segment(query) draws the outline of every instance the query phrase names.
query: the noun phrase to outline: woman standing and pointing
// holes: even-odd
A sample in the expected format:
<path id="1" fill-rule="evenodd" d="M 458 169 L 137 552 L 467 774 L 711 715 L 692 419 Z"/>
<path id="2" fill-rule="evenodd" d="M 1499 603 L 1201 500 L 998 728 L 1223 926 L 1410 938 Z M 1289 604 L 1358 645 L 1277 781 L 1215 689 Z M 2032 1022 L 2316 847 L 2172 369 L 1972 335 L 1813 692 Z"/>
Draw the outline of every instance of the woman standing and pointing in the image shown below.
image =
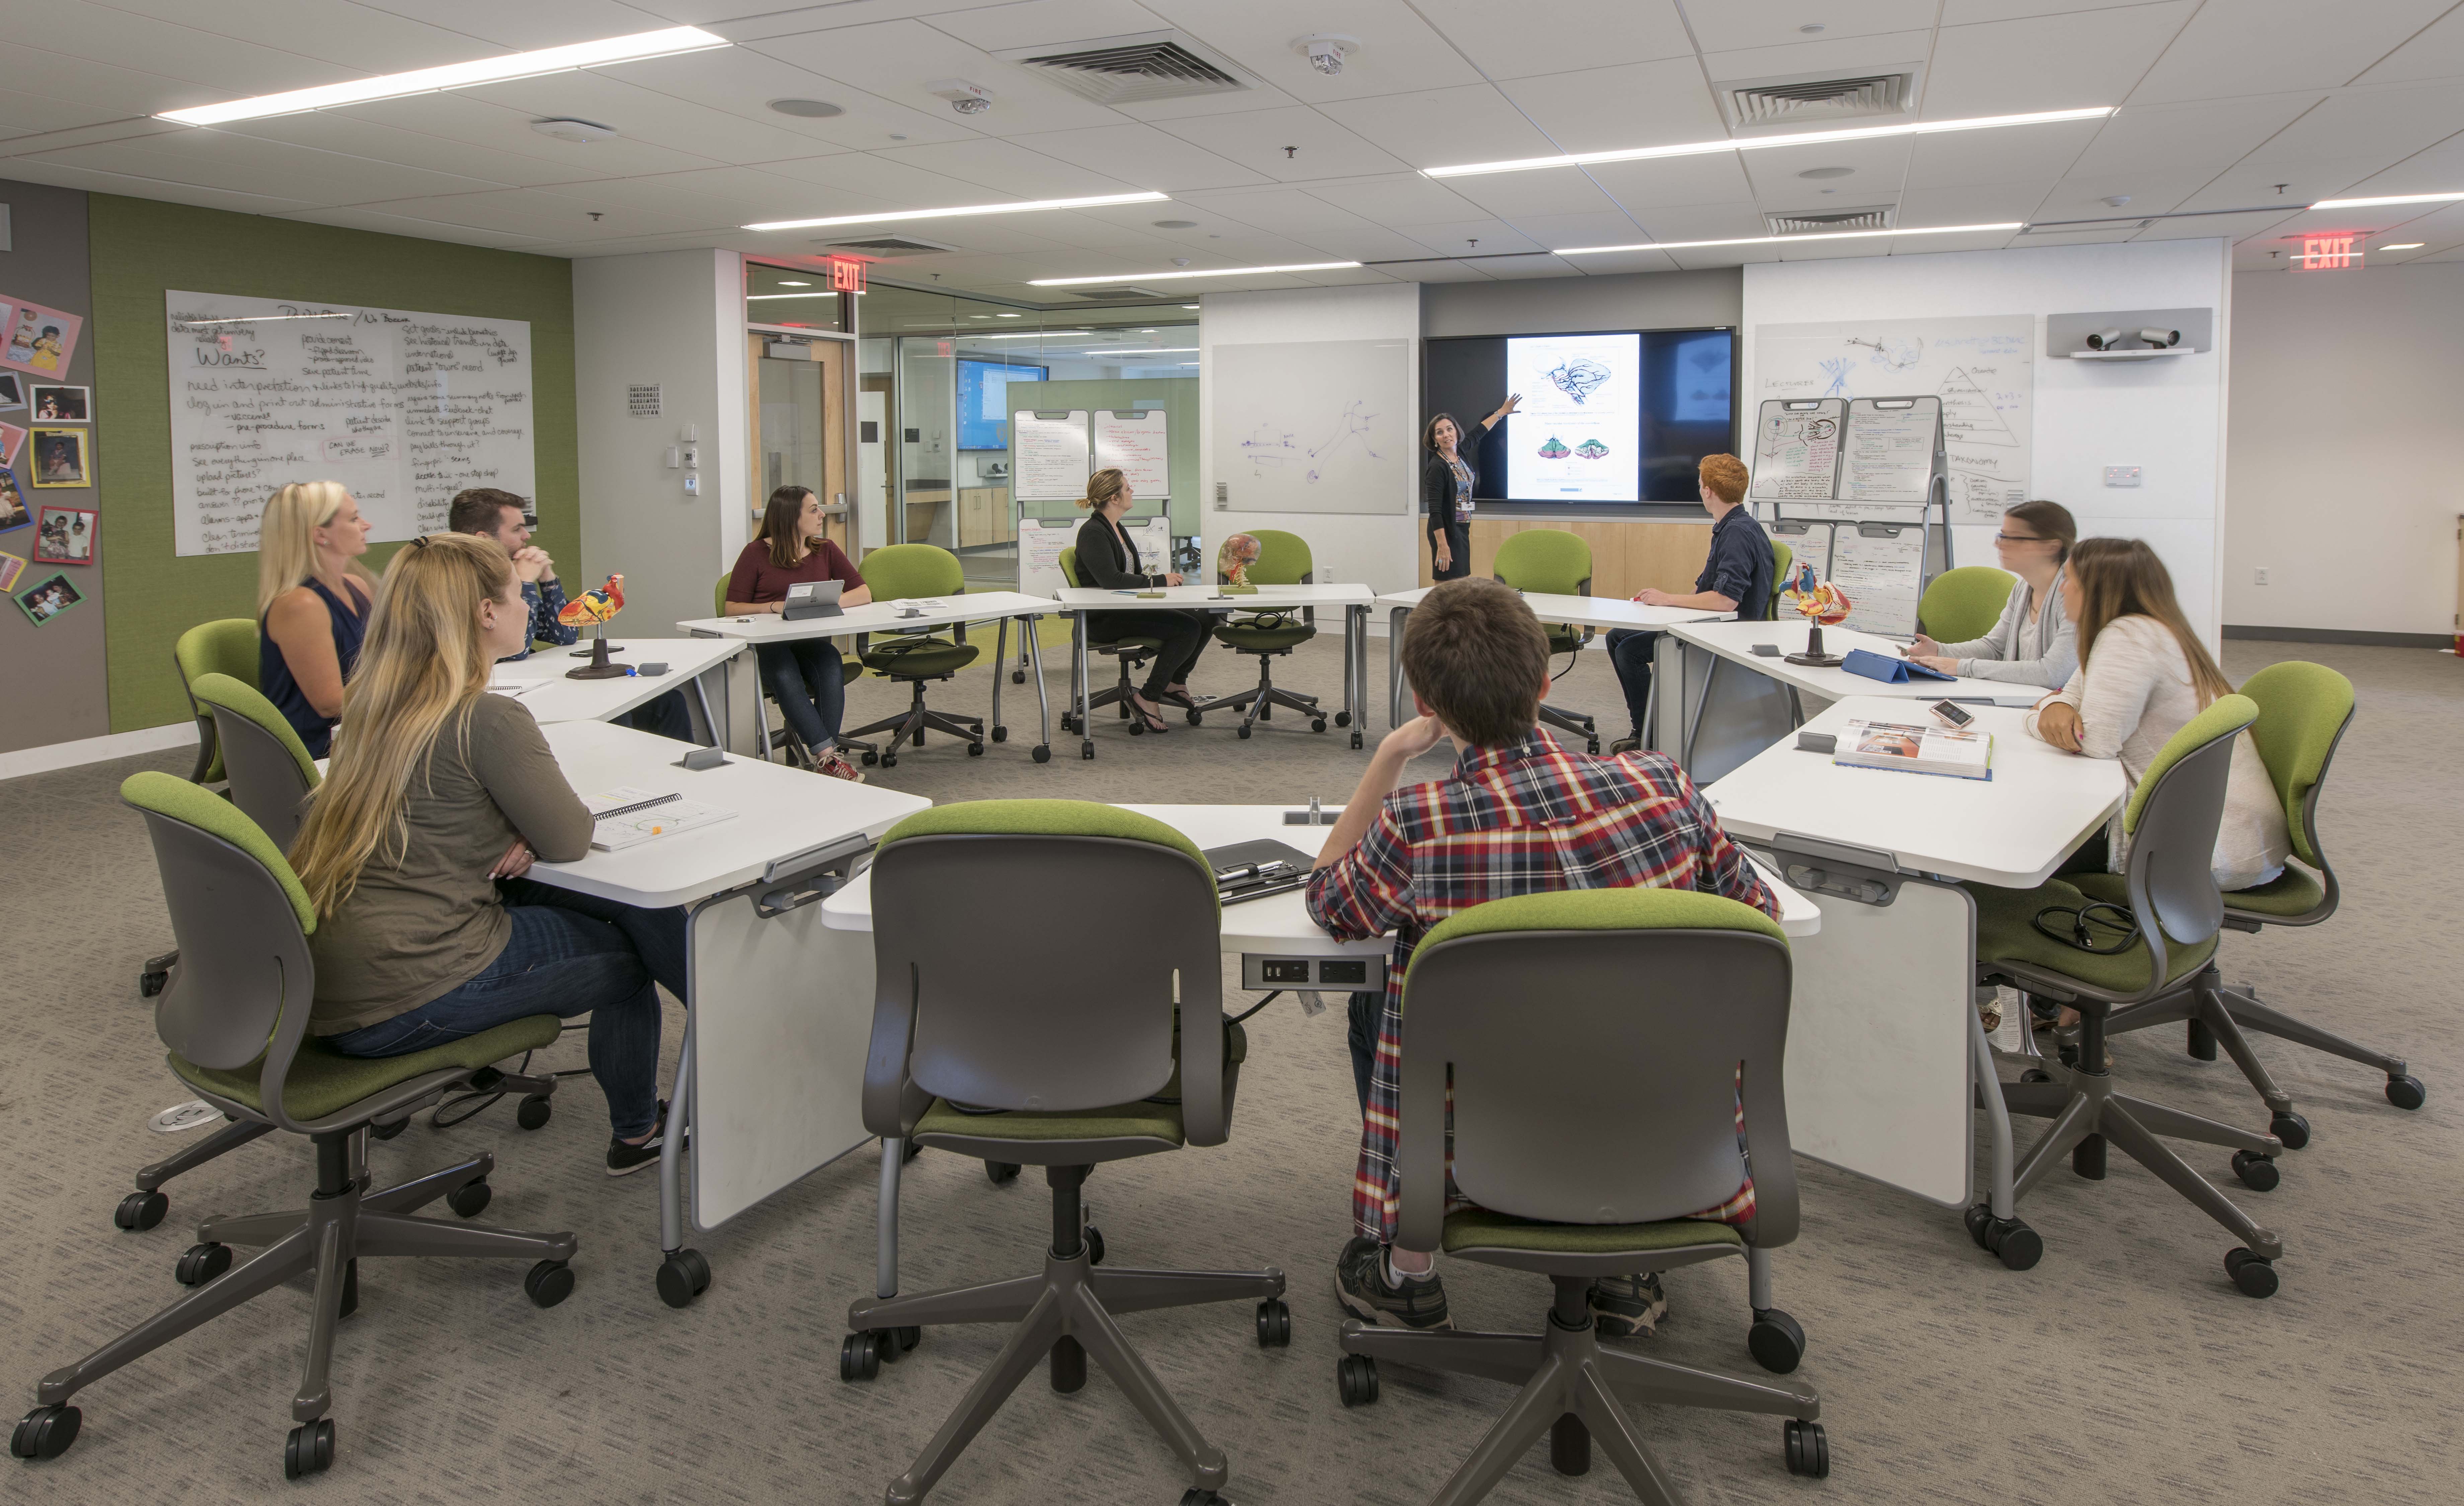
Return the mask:
<path id="1" fill-rule="evenodd" d="M 1458 450 L 1463 435 L 1461 424 L 1449 413 L 1433 414 L 1424 431 L 1423 502 L 1432 555 L 1434 580 L 1441 582 L 1469 574 L 1468 517 L 1473 511 L 1477 470 Z M 1520 394 L 1512 394 L 1479 425 L 1482 435 L 1517 409 Z"/>

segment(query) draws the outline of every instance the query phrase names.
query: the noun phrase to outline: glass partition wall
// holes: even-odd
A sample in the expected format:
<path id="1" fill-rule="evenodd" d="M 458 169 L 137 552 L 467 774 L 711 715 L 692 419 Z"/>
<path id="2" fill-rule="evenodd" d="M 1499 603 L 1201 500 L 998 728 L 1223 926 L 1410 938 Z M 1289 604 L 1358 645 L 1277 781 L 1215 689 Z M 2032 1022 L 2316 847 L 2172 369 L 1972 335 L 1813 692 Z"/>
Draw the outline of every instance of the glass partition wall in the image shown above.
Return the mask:
<path id="1" fill-rule="evenodd" d="M 1141 490 L 1133 517 L 1170 515 L 1176 539 L 1197 533 L 1198 305 L 1194 302 L 1072 310 L 1005 303 L 874 281 L 857 304 L 858 536 L 864 548 L 902 542 L 931 543 L 959 555 L 971 589 L 1015 589 L 1019 581 L 1019 525 L 1023 519 L 1070 522 L 1080 516 L 1068 498 L 1019 498 L 1012 484 L 1011 414 L 1018 410 L 1163 410 L 1173 416 L 1167 436 L 1172 480 L 1159 497 Z"/>
<path id="2" fill-rule="evenodd" d="M 853 343 L 844 332 L 853 323 L 846 308 L 856 297 L 828 291 L 825 272 L 749 261 L 744 266 L 750 442 L 753 466 L 748 497 L 731 499 L 748 508 L 748 536 L 757 529 L 768 495 L 781 484 L 808 487 L 824 499 L 825 535 L 851 552 L 859 546 L 849 517 L 858 478 L 849 474 L 847 400 Z"/>

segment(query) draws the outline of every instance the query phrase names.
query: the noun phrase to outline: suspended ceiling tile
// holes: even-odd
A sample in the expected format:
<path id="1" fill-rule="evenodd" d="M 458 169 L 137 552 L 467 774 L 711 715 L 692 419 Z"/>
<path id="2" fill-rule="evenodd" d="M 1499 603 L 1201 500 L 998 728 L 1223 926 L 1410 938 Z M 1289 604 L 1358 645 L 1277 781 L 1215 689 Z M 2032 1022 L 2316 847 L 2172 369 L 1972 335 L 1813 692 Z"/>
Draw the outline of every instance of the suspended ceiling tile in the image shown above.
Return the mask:
<path id="1" fill-rule="evenodd" d="M 1647 222 L 1646 210 L 1661 206 L 1749 201 L 1754 197 L 1752 188 L 1737 154 L 1725 152 L 1679 158 L 1624 163 L 1600 164 L 1582 168 L 1626 211 Z"/>
<path id="2" fill-rule="evenodd" d="M 1310 193 L 1379 223 L 1436 222 L 1473 217 L 1475 206 L 1444 184 L 1415 172 L 1402 172 L 1375 177 L 1309 183 L 1305 188 Z"/>
<path id="3" fill-rule="evenodd" d="M 541 237 L 452 224 L 433 219 L 386 213 L 363 209 L 339 207 L 278 212 L 274 217 L 384 233 L 500 249 L 537 252 L 548 243 Z"/>
<path id="4" fill-rule="evenodd" d="M 970 142 L 887 148 L 872 154 L 891 164 L 910 166 L 978 186 L 986 201 L 1095 196 L 1138 191 L 1140 187 L 1082 167 L 1002 140 L 981 139 Z"/>
<path id="5" fill-rule="evenodd" d="M 1675 255 L 1657 252 L 1636 252 L 1600 255 L 1567 259 L 1562 264 L 1584 276 L 1609 276 L 1673 271 L 1683 265 Z"/>
<path id="6" fill-rule="evenodd" d="M 1506 281 L 1563 277 L 1576 273 L 1576 269 L 1569 262 L 1559 258 L 1543 256 L 1512 259 L 1480 259 L 1469 263 L 1497 280 Z"/>
<path id="7" fill-rule="evenodd" d="M 890 101 L 869 92 L 742 46 L 726 50 L 693 53 L 625 65 L 623 81 L 825 144 L 856 149 L 888 145 L 893 132 L 916 144 L 975 139 L 979 135 L 939 100 L 930 111 Z M 779 99 L 814 99 L 840 106 L 847 113 L 831 118 L 800 118 L 771 110 L 767 102 Z"/>
<path id="8" fill-rule="evenodd" d="M 2228 95 L 2334 88 L 2350 82 L 2448 10 L 2453 0 L 2371 0 L 2368 4 L 2314 6 L 2282 0 L 2208 0 L 2135 92 L 2134 99 L 2150 102 L 2215 98 Z"/>
<path id="9" fill-rule="evenodd" d="M 1302 106 L 1232 115 L 1189 118 L 1158 122 L 1160 129 L 1281 183 L 1390 172 L 1404 169 L 1402 163 L 1318 111 Z M 1286 147 L 1297 149 L 1287 158 Z"/>
<path id="10" fill-rule="evenodd" d="M 533 50 L 697 23 L 671 15 L 677 6 L 665 3 L 629 4 L 617 0 L 520 0 L 517 5 L 500 0 L 362 0 L 351 9 L 368 9 L 414 17 L 423 22 L 489 42 L 506 51 Z M 734 9 L 733 0 L 719 0 L 704 9 Z"/>
<path id="11" fill-rule="evenodd" d="M 1461 255 L 1485 251 L 1491 253 L 1549 250 L 1501 220 L 1488 219 L 1427 225 L 1399 225 L 1392 228 L 1439 255 Z"/>
<path id="12" fill-rule="evenodd" d="M 1619 212 L 1617 204 L 1581 170 L 1568 170 L 1485 175 L 1452 181 L 1449 186 L 1465 200 L 1491 215 L 1519 221 L 1530 215 L 1607 214 Z"/>
<path id="13" fill-rule="evenodd" d="M 839 153 L 823 156 L 765 162 L 757 170 L 813 187 L 785 204 L 781 218 L 825 217 L 890 210 L 955 207 L 991 202 L 999 197 L 976 185 L 866 153 Z"/>
<path id="14" fill-rule="evenodd" d="M 2464 11 L 2452 11 L 2399 47 L 2354 81 L 2364 84 L 2372 84 L 2464 77 Z"/>
<path id="15" fill-rule="evenodd" d="M 1936 23 L 1939 0 L 1870 0 L 1854 8 L 1812 7 L 1801 4 L 1762 5 L 1735 3 L 1694 6 L 1688 11 L 1696 43 L 1705 54 L 1798 44 L 1819 37 L 1825 41 L 1895 33 L 1930 31 Z M 1818 33 L 1809 33 L 1801 29 L 1808 24 L 1818 25 Z"/>
<path id="16" fill-rule="evenodd" d="M 2198 0 L 2173 0 L 2169 3 L 1944 28 L 1938 36 L 1925 89 L 1925 118 L 1938 120 L 2002 115 L 2143 101 L 2148 97 L 2132 90 L 2197 8 Z"/>
<path id="17" fill-rule="evenodd" d="M 0 154 L 10 150 L 9 138 L 42 135 L 102 124 L 126 118 L 122 112 L 94 102 L 52 97 L 11 88 L 0 88 Z"/>
<path id="18" fill-rule="evenodd" d="M 1123 123 L 1067 131 L 1038 133 L 1010 139 L 1017 145 L 1102 175 L 1134 188 L 1169 191 L 1264 184 L 1273 181 L 1150 124 Z"/>
<path id="19" fill-rule="evenodd" d="M 584 190 L 554 191 L 535 188 L 371 202 L 356 206 L 377 211 L 568 241 L 588 242 L 651 234 L 711 233 L 711 225 L 700 216 L 656 209 L 629 208 L 584 196 Z M 603 216 L 595 222 L 589 216 L 595 211 Z"/>
<path id="20" fill-rule="evenodd" d="M 215 0 L 209 6 L 193 0 L 109 0 L 108 7 L 58 7 L 59 11 L 100 10 L 105 13 L 96 18 L 114 38 L 128 29 L 131 14 L 165 24 L 170 37 L 184 31 L 201 31 L 228 38 L 265 38 L 281 51 L 339 67 L 308 83 L 335 82 L 353 77 L 445 65 L 493 55 L 503 50 L 473 34 L 367 5 L 336 6 L 318 0 Z M 633 30 L 649 30 L 637 13 Z"/>
<path id="21" fill-rule="evenodd" d="M 2038 216 L 2038 209 L 2054 185 L 2045 182 L 2002 184 L 1979 184 L 1905 189 L 1900 199 L 1899 225 L 1915 226 L 2026 221 Z"/>
<path id="22" fill-rule="evenodd" d="M 44 99 L 71 101 L 100 118 L 140 117 L 170 110 L 219 102 L 233 97 L 230 90 L 214 83 L 190 81 L 104 61 L 12 44 L 2 52 L 8 82 L 14 88 Z"/>
<path id="23" fill-rule="evenodd" d="M 1933 45 L 1933 33 L 1923 29 L 1834 39 L 1816 39 L 1780 45 L 1710 53 L 1703 56 L 1703 68 L 1715 84 L 1744 79 L 1814 74 L 1826 75 L 1874 72 L 1925 60 Z"/>
<path id="24" fill-rule="evenodd" d="M 1758 237 L 1771 233 L 1759 209 L 1751 201 L 1659 207 L 1638 216 L 1646 233 L 1634 238 L 1657 243 L 1722 238 Z"/>
<path id="25" fill-rule="evenodd" d="M 498 188 L 503 186 L 467 174 L 436 172 L 277 142 L 189 128 L 180 132 L 47 153 L 50 160 L 103 170 L 316 203 L 338 204 Z"/>
<path id="26" fill-rule="evenodd" d="M 2043 181 L 2061 177 L 2095 138 L 2103 122 L 2092 121 L 2009 127 L 1923 136 L 1913 140 L 1905 179 L 1910 188 Z"/>
<path id="27" fill-rule="evenodd" d="M 738 42 L 870 25 L 882 22 L 991 8 L 1006 0 L 825 0 L 816 4 L 745 13 L 741 0 L 627 0 L 676 24 L 697 25 Z"/>
<path id="28" fill-rule="evenodd" d="M 2132 174 L 2110 173 L 2062 180 L 2050 188 L 2033 217 L 2039 220 L 2079 219 L 2122 213 L 2153 214 L 2186 207 L 2185 202 L 2211 180 L 2209 174 L 2199 171 L 2150 171 Z M 2128 204 L 2115 207 L 2103 202 L 2106 197 L 2128 195 Z"/>
<path id="29" fill-rule="evenodd" d="M 2282 218 L 2275 213 L 2237 215 L 2211 215 L 2158 220 L 2130 237 L 2134 241 L 2215 238 L 2237 242 L 2253 236 L 2267 234 Z"/>
<path id="30" fill-rule="evenodd" d="M 1528 78 L 1500 84 L 1502 90 L 1553 144 L 1558 152 L 1579 153 L 1726 139 L 1729 134 L 1697 61 L 1689 57 L 1581 69 L 1548 78 Z M 1478 149 L 1462 161 L 1493 161 L 1538 154 Z"/>
<path id="31" fill-rule="evenodd" d="M 520 133 L 537 150 L 519 151 L 481 145 L 404 129 L 337 112 L 320 112 L 209 127 L 228 136 L 259 139 L 343 153 L 360 158 L 524 187 L 627 175 L 632 171 L 671 169 L 699 165 L 697 160 L 661 152 L 673 160 L 646 165 L 627 159 L 629 154 L 602 150 L 621 143 L 571 144 L 559 142 L 521 126 Z"/>
<path id="32" fill-rule="evenodd" d="M 1189 98 L 1123 104 L 1115 108 L 1117 116 L 1154 123 L 1187 118 L 1236 114 L 1297 106 L 1301 102 L 1283 91 L 1269 87 L 1256 85 L 1237 92 L 1193 96 Z"/>
<path id="33" fill-rule="evenodd" d="M 2355 182 L 2343 196 L 2423 193 L 2464 190 L 2464 137 L 2449 139 Z"/>
<path id="34" fill-rule="evenodd" d="M 84 58 L 206 86 L 212 99 L 227 100 L 333 83 L 384 69 L 357 70 L 198 27 L 121 12 L 105 6 L 20 4 L 9 7 L 7 23 L 11 71 L 22 78 L 33 52 Z M 190 13 L 200 20 L 212 13 L 202 10 Z"/>
<path id="35" fill-rule="evenodd" d="M 2076 175 L 2121 174 L 2196 168 L 2212 173 L 2230 166 L 2321 103 L 2327 97 L 2316 91 L 2212 100 L 2188 104 L 2130 105 L 2104 124 L 2070 170 Z"/>
<path id="36" fill-rule="evenodd" d="M 1946 27 L 2021 18 L 2111 9 L 2123 5 L 2142 5 L 2162 3 L 2166 0 L 1946 0 L 1940 25 Z"/>
<path id="37" fill-rule="evenodd" d="M 690 153 L 705 161 L 743 163 L 811 154 L 817 149 L 814 140 L 806 135 L 720 111 L 593 71 L 578 71 L 491 84 L 458 92 L 526 113 L 530 118 L 573 117 L 612 127 L 627 137 Z"/>
<path id="38" fill-rule="evenodd" d="M 2464 81 L 2432 83 L 2411 83 L 2344 91 L 2327 99 L 2257 148 L 2262 155 L 2282 160 L 2319 160 L 2379 155 L 2391 164 L 2464 130 Z"/>
<path id="39" fill-rule="evenodd" d="M 284 139 L 314 140 L 319 121 L 355 120 L 554 164 L 578 162 L 592 168 L 583 176 L 599 177 L 678 170 L 711 165 L 713 158 L 624 135 L 581 146 L 541 136 L 529 124 L 538 113 L 457 94 L 429 94 L 364 103 L 337 110 L 250 123 L 269 127 L 300 121 L 296 137 L 284 133 Z M 810 145 L 797 156 L 826 149 Z"/>
<path id="40" fill-rule="evenodd" d="M 1512 219 L 1513 228 L 1541 245 L 1551 249 L 1584 245 L 1627 244 L 1652 239 L 1645 230 L 1622 211 L 1612 210 L 1600 213 L 1524 216 Z"/>
<path id="41" fill-rule="evenodd" d="M 1851 203 L 1888 202 L 1905 177 L 1913 143 L 1911 138 L 1888 138 L 1873 141 L 1762 149 L 1739 153 L 1738 159 L 1752 185 L 1757 200 L 1772 207 L 1804 207 L 1822 197 Z M 1851 169 L 1849 176 L 1806 179 L 1802 173 L 1843 166 Z"/>
<path id="42" fill-rule="evenodd" d="M 212 188 L 176 181 L 29 158 L 9 160 L 6 176 L 22 181 L 247 213 L 264 214 L 318 207 L 306 200 Z"/>
<path id="43" fill-rule="evenodd" d="M 1481 73 L 1403 0 L 1243 0 L 1233 6 L 1215 0 L 1145 0 L 1146 8 L 1243 65 L 1268 84 L 1305 102 L 1314 103 L 1481 82 Z M 1358 37 L 1361 45 L 1336 77 L 1318 74 L 1291 43 L 1298 37 L 1320 33 Z"/>
<path id="44" fill-rule="evenodd" d="M 897 20 L 825 32 L 769 38 L 755 44 L 757 50 L 825 77 L 862 87 L 889 100 L 933 115 L 948 115 L 979 133 L 1002 136 L 1116 123 L 1117 114 L 916 20 Z M 994 98 L 991 109 L 963 118 L 924 86 L 944 78 L 961 78 L 985 90 Z"/>
<path id="45" fill-rule="evenodd" d="M 1485 83 L 1331 102 L 1319 106 L 1321 113 L 1417 168 L 1467 161 L 1551 155 L 1561 150 L 1492 85 Z"/>
<path id="46" fill-rule="evenodd" d="M 2319 199 L 2360 196 L 2351 191 L 2354 186 L 2368 180 L 2385 166 L 2387 159 L 2378 156 L 2320 161 L 2286 161 L 2263 154 L 2234 165 L 2180 204 L 2182 209 L 2236 209 L 2277 205 L 2300 206 Z"/>
<path id="47" fill-rule="evenodd" d="M 1548 25 L 1535 25 L 1529 8 L 1499 4 L 1494 0 L 1416 0 L 1416 8 L 1491 78 L 1507 79 L 1558 74 L 1566 67 L 1570 51 L 1593 68 L 1692 56 L 1694 48 L 1674 0 L 1552 0 L 1547 10 Z"/>
<path id="48" fill-rule="evenodd" d="M 1172 24 L 1151 9 L 1133 0 L 1024 0 L 1021 3 L 993 4 L 965 9 L 937 6 L 919 8 L 915 13 L 931 26 L 987 53 L 1031 47 L 1057 50 L 1077 42 L 1163 29 Z"/>

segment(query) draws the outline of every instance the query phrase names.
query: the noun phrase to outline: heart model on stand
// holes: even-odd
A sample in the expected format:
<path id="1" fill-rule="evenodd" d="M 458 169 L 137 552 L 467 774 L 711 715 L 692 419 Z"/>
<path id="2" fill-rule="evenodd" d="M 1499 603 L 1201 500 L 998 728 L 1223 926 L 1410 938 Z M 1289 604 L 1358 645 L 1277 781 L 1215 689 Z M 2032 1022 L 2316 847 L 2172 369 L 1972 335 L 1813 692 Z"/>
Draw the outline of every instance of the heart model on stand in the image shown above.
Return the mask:
<path id="1" fill-rule="evenodd" d="M 592 588 L 566 603 L 558 613 L 560 624 L 575 627 L 590 626 L 597 629 L 590 664 L 568 671 L 567 677 L 579 679 L 617 678 L 630 673 L 626 666 L 611 663 L 604 625 L 624 608 L 623 574 L 611 574 L 603 586 Z"/>
<path id="2" fill-rule="evenodd" d="M 1834 584 L 1816 581 L 1811 563 L 1800 565 L 1793 584 L 1782 595 L 1782 600 L 1810 624 L 1805 652 L 1786 655 L 1786 662 L 1806 666 L 1836 667 L 1842 662 L 1840 657 L 1826 653 L 1821 628 L 1841 623 L 1853 608 L 1849 597 Z"/>

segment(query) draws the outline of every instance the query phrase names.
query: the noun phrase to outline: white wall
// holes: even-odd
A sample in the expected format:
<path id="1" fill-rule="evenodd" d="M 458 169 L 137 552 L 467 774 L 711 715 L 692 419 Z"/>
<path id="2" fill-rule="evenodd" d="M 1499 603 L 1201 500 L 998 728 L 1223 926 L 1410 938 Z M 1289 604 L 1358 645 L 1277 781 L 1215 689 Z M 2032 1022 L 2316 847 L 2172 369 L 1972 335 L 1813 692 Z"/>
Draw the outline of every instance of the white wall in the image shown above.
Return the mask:
<path id="1" fill-rule="evenodd" d="M 2225 538 L 2225 622 L 2236 625 L 2446 635 L 2457 631 L 2456 527 L 2464 507 L 2464 476 L 2456 462 L 2459 396 L 2464 396 L 2464 263 L 2430 263 L 2318 273 L 2262 272 L 2235 276 L 2232 412 L 2227 450 L 2236 480 L 2233 522 Z M 2269 586 L 2254 583 L 2260 567 L 2269 570 Z"/>
<path id="2" fill-rule="evenodd" d="M 1663 273 L 1525 278 L 1426 284 L 1423 294 L 1423 334 L 1429 337 L 1505 335 L 1608 330 L 1734 326 L 1741 321 L 1742 280 L 1738 267 Z"/>
<path id="3" fill-rule="evenodd" d="M 2226 463 L 2224 443 L 2231 292 L 2226 241 L 2199 239 L 1752 264 L 1745 267 L 1742 398 L 1751 403 L 1755 325 L 1864 319 L 2028 314 L 2037 316 L 2032 495 L 2060 502 L 2076 515 L 2082 534 L 2145 538 L 2167 563 L 2189 619 L 2214 644 L 2218 634 Z M 2107 365 L 2044 357 L 2044 315 L 2168 307 L 2216 308 L 2219 350 L 2141 364 Z M 1990 526 L 1954 529 L 1955 564 L 1994 565 Z M 2101 473 L 2113 465 L 2140 465 L 2145 481 L 2138 490 L 2106 489 Z"/>
<path id="4" fill-rule="evenodd" d="M 672 636 L 674 621 L 710 616 L 712 586 L 748 539 L 752 483 L 740 261 L 731 251 L 684 252 L 577 259 L 573 264 L 577 402 L 583 560 L 564 574 L 595 582 L 612 571 L 627 575 L 627 609 L 614 629 L 619 636 Z M 701 452 L 701 496 L 685 495 L 682 471 L 667 469 L 664 453 L 694 425 Z M 627 386 L 662 384 L 664 413 L 655 419 L 628 415 Z"/>
<path id="5" fill-rule="evenodd" d="M 1419 405 L 1420 286 L 1414 283 L 1205 295 L 1199 331 L 1201 388 L 1199 529 L 1210 556 L 1216 541 L 1249 527 L 1276 528 L 1303 535 L 1310 543 L 1317 580 L 1366 583 L 1379 591 L 1409 589 L 1418 583 L 1417 488 L 1417 416 Z M 1397 339 L 1410 341 L 1408 399 L 1399 444 L 1380 471 L 1391 471 L 1394 510 L 1388 513 L 1275 513 L 1216 509 L 1213 418 L 1225 395 L 1216 380 L 1214 351 L 1221 345 Z M 1382 616 L 1372 631 L 1384 631 Z"/>

